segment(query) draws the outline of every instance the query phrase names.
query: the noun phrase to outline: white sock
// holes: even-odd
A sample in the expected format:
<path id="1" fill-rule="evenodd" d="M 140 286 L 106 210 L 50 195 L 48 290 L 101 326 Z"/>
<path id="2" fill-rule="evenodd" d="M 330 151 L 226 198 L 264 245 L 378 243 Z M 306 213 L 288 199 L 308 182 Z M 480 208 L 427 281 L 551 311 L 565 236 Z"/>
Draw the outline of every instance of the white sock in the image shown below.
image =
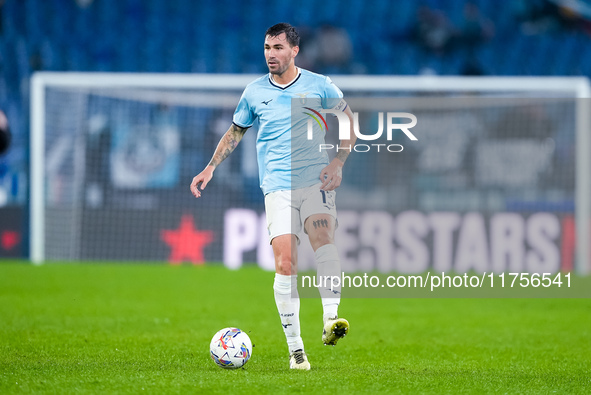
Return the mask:
<path id="1" fill-rule="evenodd" d="M 317 266 L 317 277 L 319 286 L 318 289 L 321 297 L 323 308 L 323 318 L 325 322 L 327 318 L 332 318 L 338 316 L 338 308 L 341 297 L 341 283 L 340 285 L 341 275 L 340 262 L 337 249 L 334 244 L 327 244 L 316 249 L 315 255 Z"/>
<path id="2" fill-rule="evenodd" d="M 277 307 L 287 342 L 290 354 L 299 349 L 304 349 L 303 341 L 301 337 L 299 315 L 300 305 L 300 301 L 297 289 L 297 275 L 282 275 L 276 273 L 273 286 L 275 299 Z"/>

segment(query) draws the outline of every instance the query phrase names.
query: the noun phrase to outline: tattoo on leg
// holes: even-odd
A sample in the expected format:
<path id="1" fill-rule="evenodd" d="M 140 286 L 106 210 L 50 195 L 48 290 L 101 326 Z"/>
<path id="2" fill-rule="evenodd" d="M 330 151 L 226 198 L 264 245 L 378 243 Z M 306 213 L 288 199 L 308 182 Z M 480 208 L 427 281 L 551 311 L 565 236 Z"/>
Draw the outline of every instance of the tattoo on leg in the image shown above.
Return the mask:
<path id="1" fill-rule="evenodd" d="M 315 229 L 317 229 L 321 227 L 328 228 L 328 220 L 326 219 L 321 219 L 319 220 L 313 221 L 313 225 Z"/>

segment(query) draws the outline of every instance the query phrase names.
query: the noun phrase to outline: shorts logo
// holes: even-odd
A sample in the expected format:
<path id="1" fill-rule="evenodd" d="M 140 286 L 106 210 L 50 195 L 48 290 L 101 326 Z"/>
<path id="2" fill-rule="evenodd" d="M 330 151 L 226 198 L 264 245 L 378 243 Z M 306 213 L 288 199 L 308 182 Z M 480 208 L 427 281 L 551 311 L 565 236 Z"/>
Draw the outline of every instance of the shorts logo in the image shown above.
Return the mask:
<path id="1" fill-rule="evenodd" d="M 334 193 L 335 192 L 329 191 L 320 190 L 320 191 L 322 198 L 322 202 L 326 208 L 330 209 L 335 206 Z"/>

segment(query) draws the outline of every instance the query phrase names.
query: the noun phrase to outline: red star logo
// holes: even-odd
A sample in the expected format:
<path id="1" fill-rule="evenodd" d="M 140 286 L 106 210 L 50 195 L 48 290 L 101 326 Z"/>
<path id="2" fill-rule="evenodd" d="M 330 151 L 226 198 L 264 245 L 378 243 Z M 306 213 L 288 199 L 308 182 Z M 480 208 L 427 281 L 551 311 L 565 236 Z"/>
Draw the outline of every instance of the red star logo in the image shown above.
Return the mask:
<path id="1" fill-rule="evenodd" d="M 20 240 L 20 235 L 18 232 L 14 231 L 7 231 L 9 230 L 2 232 L 1 236 L 0 237 L 0 244 L 4 250 L 10 251 L 11 250 L 17 245 L 19 244 Z"/>
<path id="2" fill-rule="evenodd" d="M 189 214 L 182 216 L 178 230 L 161 230 L 161 239 L 170 246 L 171 250 L 169 258 L 169 262 L 173 264 L 180 264 L 183 262 L 190 262 L 194 264 L 204 264 L 205 261 L 203 253 L 203 249 L 214 240 L 214 232 L 209 230 L 199 231 L 194 227 L 193 216 Z"/>

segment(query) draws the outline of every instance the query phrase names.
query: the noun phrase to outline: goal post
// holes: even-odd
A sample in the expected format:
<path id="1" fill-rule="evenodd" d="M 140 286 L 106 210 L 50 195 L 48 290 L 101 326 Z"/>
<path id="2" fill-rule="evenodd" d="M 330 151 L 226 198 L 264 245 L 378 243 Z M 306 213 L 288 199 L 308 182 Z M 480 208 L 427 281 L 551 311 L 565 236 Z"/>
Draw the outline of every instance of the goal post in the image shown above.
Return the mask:
<path id="1" fill-rule="evenodd" d="M 219 135 L 211 132 L 223 114 L 229 126 L 232 112 L 244 87 L 259 75 L 186 74 L 73 73 L 38 72 L 31 78 L 30 193 L 30 257 L 34 264 L 57 259 L 102 259 L 97 246 L 88 246 L 92 237 L 81 237 L 81 232 L 98 232 L 94 224 L 105 218 L 105 213 L 87 213 L 87 205 L 104 206 L 109 198 L 116 202 L 115 218 L 128 207 L 138 210 L 142 208 L 151 215 L 162 205 L 174 205 L 174 199 L 164 193 L 176 188 L 185 153 L 182 141 L 194 126 L 206 118 L 209 140 L 191 141 L 197 151 L 211 149 L 211 140 L 219 139 Z M 577 141 L 574 145 L 574 221 L 576 228 L 576 270 L 582 274 L 589 274 L 591 201 L 591 128 L 590 87 L 588 79 L 583 77 L 452 77 L 420 76 L 414 77 L 338 75 L 331 78 L 347 97 L 381 97 L 424 96 L 489 97 L 569 98 L 574 100 L 573 138 Z M 92 159 L 102 155 L 108 158 L 96 159 L 98 164 L 117 163 L 117 141 L 127 138 L 135 124 L 142 124 L 151 136 L 166 146 L 159 173 L 151 173 L 149 180 L 133 172 L 122 178 L 111 171 L 110 178 L 107 188 L 88 174 Z M 233 194 L 232 178 L 249 167 L 249 188 L 256 185 L 256 169 L 251 168 L 253 157 L 246 153 L 225 171 L 229 181 L 223 185 Z M 235 203 L 218 203 L 222 214 L 232 207 L 250 206 L 260 208 L 260 201 L 245 191 Z M 216 261 L 231 256 L 224 245 L 213 247 Z M 56 237 L 74 241 L 58 241 L 60 252 L 56 255 L 48 254 L 48 243 L 53 243 Z M 136 259 L 131 255 L 110 253 L 105 259 Z M 56 171 L 60 166 L 67 176 L 48 178 L 48 171 Z M 106 133 L 110 136 L 107 142 L 88 141 Z M 175 108 L 173 112 L 156 113 L 161 106 Z M 115 126 L 106 124 L 99 114 L 117 122 Z M 109 132 L 95 131 L 100 122 Z M 88 147 L 93 144 L 95 150 L 106 149 L 112 152 L 91 151 Z M 144 189 L 150 190 L 159 195 L 143 194 Z M 48 204 L 53 210 L 48 224 Z M 229 236 L 216 236 L 216 243 Z M 166 240 L 165 231 L 161 231 L 159 238 Z M 89 254 L 81 254 L 81 249 L 92 250 Z M 149 143 L 145 138 L 136 148 Z M 195 233 L 200 224 L 192 223 Z M 108 218 L 112 227 L 116 219 Z M 194 175 L 201 169 L 195 166 Z M 151 130 L 158 124 L 158 131 Z M 245 144 L 255 145 L 253 140 Z M 48 147 L 48 138 L 53 146 Z"/>

